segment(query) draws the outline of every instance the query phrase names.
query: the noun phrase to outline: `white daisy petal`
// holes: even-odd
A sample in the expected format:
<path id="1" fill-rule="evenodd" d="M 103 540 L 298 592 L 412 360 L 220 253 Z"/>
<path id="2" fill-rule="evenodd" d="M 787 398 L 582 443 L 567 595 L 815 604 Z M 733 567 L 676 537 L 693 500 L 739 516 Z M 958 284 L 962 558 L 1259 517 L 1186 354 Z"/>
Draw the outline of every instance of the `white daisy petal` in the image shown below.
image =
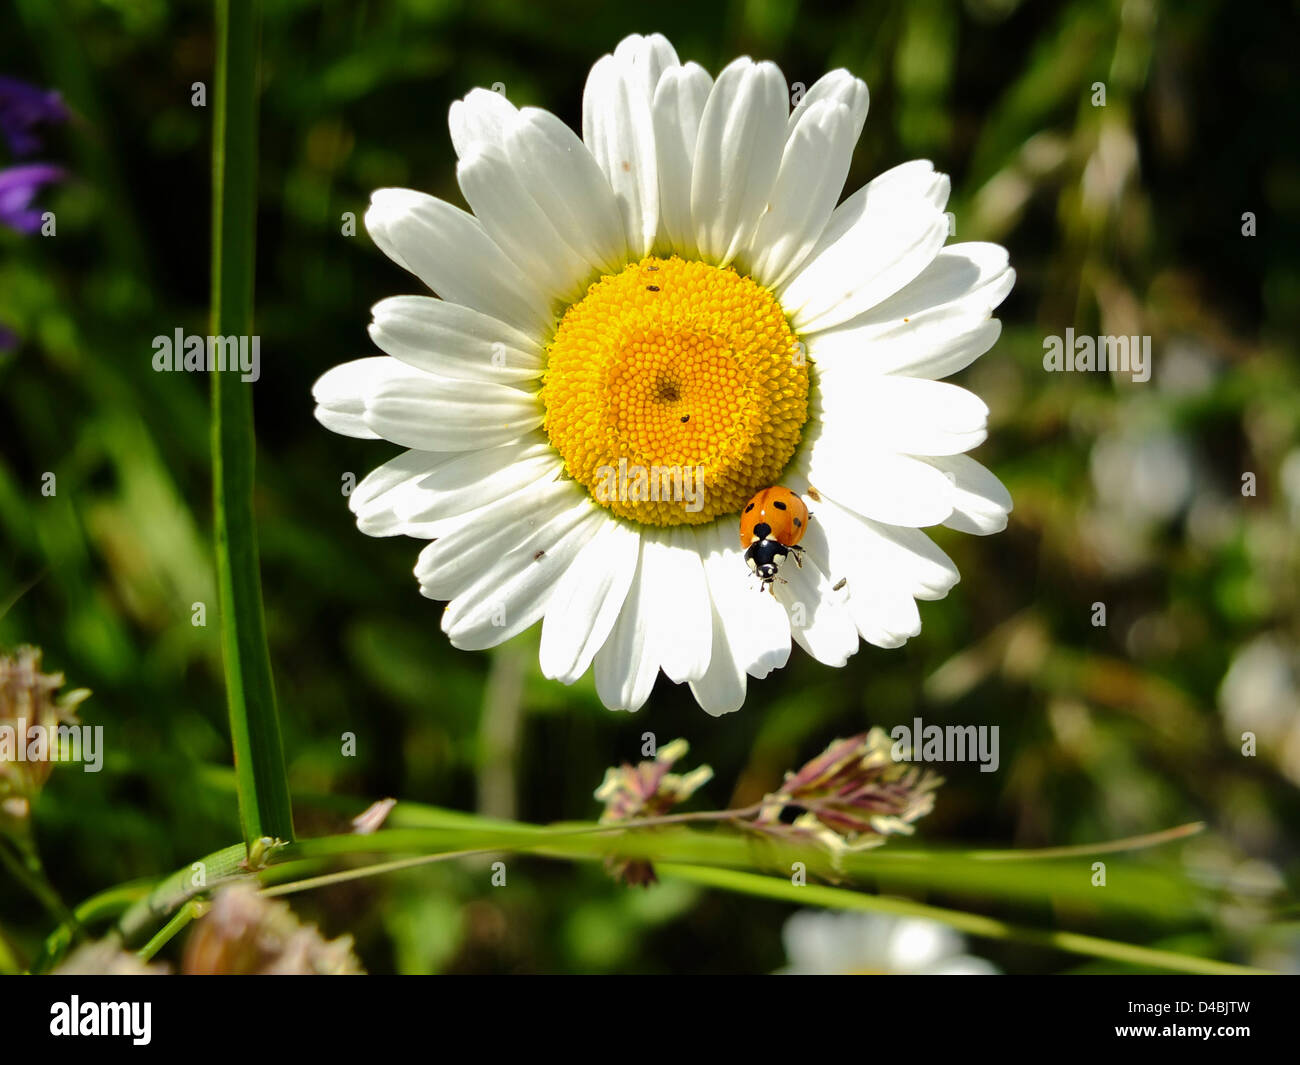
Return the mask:
<path id="1" fill-rule="evenodd" d="M 895 194 L 906 192 L 917 194 L 941 211 L 945 207 L 950 191 L 950 181 L 947 175 L 934 170 L 932 162 L 926 160 L 910 160 L 881 173 L 870 183 L 879 194 Z M 853 217 L 849 216 L 843 222 L 851 223 Z"/>
<path id="2" fill-rule="evenodd" d="M 720 522 L 700 530 L 701 547 L 715 618 L 715 660 L 721 646 L 716 641 L 717 625 L 721 625 L 726 634 L 726 651 L 740 672 L 760 679 L 786 664 L 791 649 L 789 616 L 773 596 L 761 594 L 759 585 L 746 564 L 734 528 L 728 523 Z M 719 671 L 711 680 L 706 676 L 703 681 L 713 694 L 715 707 L 726 703 L 721 693 L 728 690 L 729 665 L 710 662 L 710 673 L 716 666 Z"/>
<path id="3" fill-rule="evenodd" d="M 587 81 L 583 104 L 583 139 L 612 187 L 622 216 L 628 246 L 637 257 L 647 254 L 654 242 L 659 220 L 658 183 L 654 130 L 647 79 L 632 64 L 615 56 L 605 56 L 594 65 Z"/>
<path id="4" fill-rule="evenodd" d="M 775 64 L 740 58 L 723 70 L 716 80 L 700 120 L 692 176 L 691 208 L 698 247 L 707 260 L 724 267 L 747 245 L 766 207 L 779 169 L 784 146 L 788 104 L 786 82 Z"/>
<path id="5" fill-rule="evenodd" d="M 415 524 L 454 517 L 495 503 L 534 483 L 557 479 L 563 470 L 562 464 L 547 441 L 535 432 L 521 439 L 498 447 L 458 452 L 451 455 L 417 482 L 412 489 L 388 503 L 397 518 Z"/>
<path id="6" fill-rule="evenodd" d="M 380 249 L 446 300 L 473 308 L 533 334 L 548 331 L 553 322 L 552 308 L 540 289 L 516 268 L 474 217 L 439 199 L 407 189 L 382 189 L 375 192 L 365 218 L 368 231 Z"/>
<path id="7" fill-rule="evenodd" d="M 420 554 L 415 570 L 422 594 L 431 599 L 451 601 L 476 586 L 493 567 L 524 545 L 531 548 L 530 556 L 546 548 L 547 530 L 588 511 L 591 505 L 580 488 L 568 481 L 547 481 L 533 484 L 462 517 L 457 527 L 426 546 Z"/>
<path id="8" fill-rule="evenodd" d="M 853 119 L 852 139 L 855 144 L 860 135 L 867 116 L 869 104 L 869 92 L 866 83 L 843 68 L 826 73 L 806 91 L 792 111 L 787 124 L 787 137 L 793 133 L 803 113 L 815 104 L 825 101 L 831 101 L 848 107 Z"/>
<path id="9" fill-rule="evenodd" d="M 403 452 L 371 471 L 354 488 L 348 497 L 348 507 L 354 513 L 359 513 L 375 504 L 386 505 L 390 493 L 400 490 L 403 485 L 414 483 L 428 474 L 438 466 L 456 457 L 454 453 L 429 452 L 412 449 Z"/>
<path id="10" fill-rule="evenodd" d="M 608 639 L 594 657 L 594 675 L 598 696 L 608 709 L 635 711 L 648 699 L 659 671 L 659 663 L 650 645 L 650 619 L 647 612 L 650 590 L 645 562 L 645 539 L 639 539 L 640 554 L 623 608 Z"/>
<path id="11" fill-rule="evenodd" d="M 457 177 L 463 194 L 492 240 L 547 295 L 561 302 L 571 301 L 592 268 L 564 239 L 541 206 L 530 195 L 523 177 L 501 149 L 481 142 L 474 145 L 463 155 L 457 168 Z"/>
<path id="12" fill-rule="evenodd" d="M 899 552 L 888 553 L 887 542 L 874 531 L 870 522 L 836 505 L 824 494 L 816 507 L 816 516 L 808 531 L 809 549 L 819 560 L 832 580 L 847 598 L 848 611 L 860 635 L 874 645 L 887 648 L 898 647 L 920 631 L 920 618 L 910 587 L 908 570 L 894 561 Z M 818 551 L 819 536 L 825 547 Z"/>
<path id="13" fill-rule="evenodd" d="M 632 34 L 622 40 L 615 49 L 613 55 L 619 61 L 630 66 L 635 73 L 647 97 L 652 97 L 659 82 L 668 71 L 680 65 L 678 54 L 669 40 L 661 34 L 646 35 Z"/>
<path id="14" fill-rule="evenodd" d="M 880 559 L 881 567 L 897 574 L 904 587 L 917 599 L 930 600 L 942 599 L 959 582 L 960 576 L 955 564 L 926 534 L 917 529 L 888 525 L 866 519 L 859 519 L 862 523 L 865 540 L 870 544 L 874 538 L 873 554 Z M 852 518 L 859 518 L 846 510 Z"/>
<path id="15" fill-rule="evenodd" d="M 838 446 L 856 447 L 872 450 L 892 450 L 911 455 L 952 455 L 980 445 L 986 437 L 988 407 L 974 394 L 956 385 L 908 377 L 882 376 L 842 365 L 822 369 L 817 404 L 821 411 L 823 436 L 834 440 Z"/>
<path id="16" fill-rule="evenodd" d="M 809 354 L 821 366 L 844 361 L 862 365 L 878 373 L 899 373 L 935 379 L 958 372 L 993 345 L 1002 327 L 990 317 L 1014 284 L 1015 272 L 1008 267 L 1006 250 L 992 244 L 970 243 L 945 246 L 932 263 L 904 288 L 876 306 L 842 325 L 808 337 Z"/>
<path id="17" fill-rule="evenodd" d="M 523 489 L 557 479 L 563 467 L 548 445 L 538 446 L 538 434 L 530 434 L 521 441 L 481 451 L 448 453 L 410 450 L 378 468 L 358 485 L 349 498 L 349 506 L 356 516 L 359 530 L 370 536 L 406 535 L 423 539 L 437 539 L 482 516 L 473 513 Z"/>
<path id="18" fill-rule="evenodd" d="M 986 536 L 1004 530 L 1012 507 L 1011 496 L 1000 480 L 981 464 L 965 455 L 954 455 L 940 458 L 931 458 L 926 461 L 949 478 L 952 486 L 952 513 L 943 523 L 954 530 Z"/>
<path id="19" fill-rule="evenodd" d="M 936 380 L 950 376 L 967 367 L 994 345 L 1001 334 L 1001 323 L 997 319 L 985 318 L 962 328 L 946 323 L 932 325 L 928 322 L 918 322 L 916 331 L 905 337 L 870 345 L 868 357 L 875 372 L 883 374 L 905 374 L 912 377 Z M 815 350 L 810 340 L 809 351 Z"/>
<path id="20" fill-rule="evenodd" d="M 738 634 L 728 630 L 722 616 L 715 610 L 712 614 L 712 652 L 709 664 L 703 676 L 690 682 L 691 691 L 700 707 L 712 716 L 720 716 L 737 711 L 743 706 L 747 688 L 747 676 L 734 645 Z"/>
<path id="21" fill-rule="evenodd" d="M 1002 303 L 1014 285 L 1015 273 L 1010 267 L 1008 253 L 1001 246 L 985 242 L 966 242 L 946 246 L 927 269 L 894 297 L 876 309 L 883 321 L 909 312 L 951 316 L 979 312 L 989 313 Z"/>
<path id="22" fill-rule="evenodd" d="M 686 525 L 647 533 L 643 538 L 643 563 L 649 584 L 647 607 L 650 617 L 650 645 L 665 675 L 675 683 L 701 679 L 709 666 L 712 637 L 712 612 L 695 530 Z"/>
<path id="23" fill-rule="evenodd" d="M 760 586 L 744 560 L 744 553 L 738 544 L 737 530 L 728 523 L 720 522 L 708 529 L 701 530 L 701 537 L 712 536 L 701 545 L 705 553 L 705 565 L 715 612 L 724 620 L 731 635 L 732 647 L 746 673 L 758 679 L 764 678 L 774 669 L 784 668 L 791 650 L 789 617 L 772 596 L 760 594 Z"/>
<path id="24" fill-rule="evenodd" d="M 804 109 L 786 144 L 770 199 L 752 238 L 748 262 L 753 276 L 768 287 L 779 288 L 808 255 L 821 236 L 843 189 L 856 137 L 853 116 L 848 106 L 826 99 Z"/>
<path id="25" fill-rule="evenodd" d="M 431 297 L 399 296 L 382 300 L 372 308 L 373 320 L 369 328 L 370 337 L 381 350 L 409 365 L 443 377 L 508 384 L 520 384 L 540 377 L 544 367 L 541 347 L 534 339 L 506 324 L 470 308 Z"/>
<path id="26" fill-rule="evenodd" d="M 376 435 L 407 447 L 438 451 L 461 451 L 504 444 L 541 425 L 545 413 L 533 395 L 504 385 L 442 378 L 415 370 L 396 360 L 389 360 L 404 371 L 371 380 L 364 395 L 364 422 Z"/>
<path id="27" fill-rule="evenodd" d="M 574 132 L 555 116 L 538 108 L 523 108 L 508 135 L 507 151 L 529 191 L 566 242 L 595 269 L 611 272 L 621 269 L 627 258 L 627 244 L 619 204 L 596 160 Z"/>
<path id="28" fill-rule="evenodd" d="M 887 524 L 864 517 L 834 498 L 823 488 L 816 489 L 815 499 L 806 477 L 799 473 L 790 472 L 786 479 L 788 487 L 806 497 L 810 513 L 810 522 L 826 524 L 828 542 L 834 547 L 839 536 L 854 544 L 864 562 L 879 571 L 896 577 L 898 583 L 917 599 L 932 600 L 943 599 L 960 578 L 956 565 L 925 533 L 916 528 Z M 837 554 L 834 564 L 824 568 L 838 581 L 844 567 Z"/>
<path id="29" fill-rule="evenodd" d="M 321 424 L 331 431 L 341 435 L 362 439 L 379 439 L 379 436 L 367 427 L 359 411 L 347 411 L 334 406 L 320 404 L 315 408 L 314 415 Z"/>
<path id="30" fill-rule="evenodd" d="M 919 634 L 922 626 L 919 612 L 914 598 L 899 589 L 878 588 L 864 594 L 849 597 L 847 608 L 862 639 L 876 647 L 891 649 L 903 646 L 908 639 Z"/>
<path id="31" fill-rule="evenodd" d="M 418 483 L 444 463 L 455 457 L 454 454 L 413 450 L 408 450 L 373 470 L 357 484 L 348 497 L 348 507 L 356 516 L 359 529 L 369 535 L 378 536 L 398 535 L 406 531 L 406 522 L 398 517 L 394 508 L 409 495 L 418 491 Z"/>
<path id="32" fill-rule="evenodd" d="M 532 626 L 543 617 L 559 578 L 571 567 L 583 548 L 609 520 L 595 505 L 567 507 L 561 515 L 531 531 L 527 537 L 502 553 L 465 592 L 448 602 L 441 625 L 455 647 L 465 650 L 479 650 L 497 645 Z"/>
<path id="33" fill-rule="evenodd" d="M 948 221 L 942 210 L 947 191 L 947 177 L 934 174 L 929 163 L 903 165 L 870 182 L 835 209 L 821 238 L 797 273 L 778 295 L 799 332 L 813 333 L 842 324 L 901 289 L 933 261 L 948 235 Z"/>
<path id="34" fill-rule="evenodd" d="M 570 303 L 595 273 L 620 269 L 627 249 L 619 206 L 600 167 L 573 131 L 551 113 L 535 108 L 516 109 L 498 94 L 476 89 L 451 109 L 451 129 L 461 166 L 457 169 L 463 192 L 494 239 L 544 291 Z"/>
<path id="35" fill-rule="evenodd" d="M 808 445 L 800 469 L 814 485 L 859 514 L 889 524 L 916 528 L 934 525 L 945 521 L 952 512 L 952 483 L 939 469 L 918 458 L 893 453 L 844 450 L 831 440 L 819 438 Z"/>
<path id="36" fill-rule="evenodd" d="M 844 592 L 833 589 L 839 578 L 831 578 L 821 569 L 825 559 L 824 535 L 811 524 L 805 536 L 806 547 L 800 567 L 792 557 L 782 567 L 781 576 L 787 583 L 777 582 L 773 587 L 776 599 L 784 606 L 789 615 L 792 636 L 810 655 L 823 664 L 836 667 L 843 666 L 859 647 L 858 629 L 848 609 Z"/>
<path id="37" fill-rule="evenodd" d="M 548 678 L 571 684 L 585 673 L 597 653 L 609 637 L 619 617 L 637 568 L 640 538 L 637 532 L 623 523 L 610 520 L 584 548 L 557 583 L 543 623 L 539 659 L 541 671 Z"/>
<path id="38" fill-rule="evenodd" d="M 700 120 L 714 83 L 711 76 L 694 62 L 667 70 L 658 83 L 652 105 L 659 176 L 660 227 L 658 240 L 672 250 L 686 256 L 695 256 L 698 251 L 691 211 L 691 194 L 695 152 Z"/>
<path id="39" fill-rule="evenodd" d="M 462 157 L 477 143 L 484 142 L 498 146 L 504 143 L 507 130 L 513 125 L 518 111 L 501 93 L 476 87 L 463 99 L 452 104 L 449 113 L 449 127 L 454 149 L 458 158 Z"/>
<path id="40" fill-rule="evenodd" d="M 332 432 L 361 439 L 380 439 L 379 435 L 365 423 L 365 393 L 373 381 L 389 374 L 416 372 L 391 359 L 373 356 L 338 365 L 325 372 L 313 385 L 312 392 L 317 405 L 313 415 Z"/>

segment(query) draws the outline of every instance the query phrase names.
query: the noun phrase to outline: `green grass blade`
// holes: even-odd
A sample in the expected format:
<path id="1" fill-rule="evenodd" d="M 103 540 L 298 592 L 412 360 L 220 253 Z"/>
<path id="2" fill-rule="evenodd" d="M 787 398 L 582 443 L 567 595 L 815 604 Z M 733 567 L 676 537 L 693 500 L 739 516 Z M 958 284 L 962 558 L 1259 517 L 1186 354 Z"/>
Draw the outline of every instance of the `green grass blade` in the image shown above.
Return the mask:
<path id="1" fill-rule="evenodd" d="M 212 371 L 213 458 L 215 531 L 223 652 L 241 822 L 246 843 L 265 836 L 292 839 L 292 814 L 264 620 L 253 509 L 255 448 L 250 385 L 235 372 Z M 253 0 L 216 0 L 218 47 L 214 100 L 212 296 L 211 332 L 215 336 L 252 336 L 256 198 L 257 86 L 260 22 L 259 5 Z"/>
<path id="2" fill-rule="evenodd" d="M 812 885 L 798 886 L 786 879 L 727 869 L 665 863 L 656 866 L 661 876 L 683 879 L 702 886 L 803 905 L 921 917 L 934 920 L 974 936 L 1011 941 L 1149 968 L 1200 974 L 1239 975 L 1263 974 L 1265 970 L 1154 948 L 1065 931 L 1035 929 L 1014 925 L 991 917 L 928 905 L 903 899 L 880 896 L 828 886 Z"/>

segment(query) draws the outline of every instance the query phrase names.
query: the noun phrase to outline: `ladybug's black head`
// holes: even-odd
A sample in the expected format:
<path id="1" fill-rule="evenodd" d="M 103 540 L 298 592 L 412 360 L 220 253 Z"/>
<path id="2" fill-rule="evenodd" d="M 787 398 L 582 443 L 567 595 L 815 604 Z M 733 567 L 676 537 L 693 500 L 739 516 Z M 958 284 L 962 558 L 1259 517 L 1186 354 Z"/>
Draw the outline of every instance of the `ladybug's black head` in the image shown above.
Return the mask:
<path id="1" fill-rule="evenodd" d="M 776 580 L 781 566 L 788 555 L 789 549 L 775 540 L 763 539 L 753 542 L 745 553 L 746 562 L 764 585 L 769 585 Z"/>

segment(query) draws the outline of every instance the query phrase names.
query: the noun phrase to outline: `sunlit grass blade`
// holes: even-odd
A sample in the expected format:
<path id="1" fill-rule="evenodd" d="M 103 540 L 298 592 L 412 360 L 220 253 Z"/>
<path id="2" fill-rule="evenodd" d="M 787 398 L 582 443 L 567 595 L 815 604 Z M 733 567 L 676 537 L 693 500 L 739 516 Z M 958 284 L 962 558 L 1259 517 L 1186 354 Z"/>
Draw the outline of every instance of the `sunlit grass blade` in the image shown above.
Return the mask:
<path id="1" fill-rule="evenodd" d="M 967 934 L 1022 943 L 1129 964 L 1134 966 L 1190 973 L 1236 975 L 1260 974 L 1266 971 L 1205 958 L 1064 931 L 1027 928 L 982 915 L 941 908 L 907 900 L 818 885 L 796 885 L 787 879 L 725 869 L 663 863 L 657 867 L 662 876 L 687 880 L 698 885 L 803 905 L 921 917 L 941 922 Z"/>
<path id="2" fill-rule="evenodd" d="M 213 458 L 215 534 L 223 652 L 241 822 L 246 843 L 265 836 L 292 839 L 292 814 L 264 619 L 253 508 L 255 448 L 250 385 L 233 372 L 212 371 Z M 218 48 L 214 100 L 211 332 L 215 337 L 252 335 L 256 197 L 257 89 L 260 13 L 256 0 L 216 0 Z"/>

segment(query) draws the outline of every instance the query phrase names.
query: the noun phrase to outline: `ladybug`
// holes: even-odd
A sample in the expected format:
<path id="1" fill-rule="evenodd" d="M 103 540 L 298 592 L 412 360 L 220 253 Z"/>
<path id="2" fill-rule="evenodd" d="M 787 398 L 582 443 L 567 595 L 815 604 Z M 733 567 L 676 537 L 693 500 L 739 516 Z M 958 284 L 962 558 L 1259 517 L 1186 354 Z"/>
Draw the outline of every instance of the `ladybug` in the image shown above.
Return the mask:
<path id="1" fill-rule="evenodd" d="M 804 549 L 798 545 L 806 529 L 810 515 L 801 497 L 783 486 L 774 486 L 759 491 L 743 509 L 740 524 L 740 544 L 745 550 L 745 559 L 750 569 L 760 580 L 762 588 L 769 589 L 778 578 L 779 570 L 787 558 L 792 556 L 799 567 L 803 566 L 801 555 Z"/>

